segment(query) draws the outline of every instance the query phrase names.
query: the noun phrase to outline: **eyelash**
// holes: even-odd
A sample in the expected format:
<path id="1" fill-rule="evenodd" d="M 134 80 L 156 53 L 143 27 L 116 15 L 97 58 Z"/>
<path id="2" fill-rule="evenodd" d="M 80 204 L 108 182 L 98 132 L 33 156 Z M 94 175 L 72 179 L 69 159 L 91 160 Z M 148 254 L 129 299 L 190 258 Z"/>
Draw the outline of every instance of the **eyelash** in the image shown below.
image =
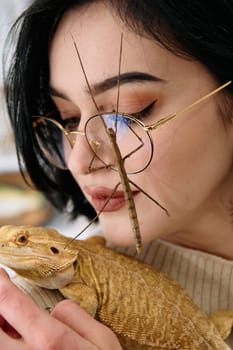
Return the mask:
<path id="1" fill-rule="evenodd" d="M 136 113 L 129 114 L 138 120 L 140 120 L 144 119 L 150 115 L 152 109 L 157 102 L 157 100 L 155 100 L 151 103 L 145 108 L 143 110 Z"/>
<path id="2" fill-rule="evenodd" d="M 64 128 L 68 131 L 73 131 L 77 130 L 80 122 L 80 117 L 77 117 L 73 116 L 73 117 L 65 119 L 62 120 L 62 124 Z"/>
<path id="3" fill-rule="evenodd" d="M 77 117 L 73 116 L 73 117 L 65 119 L 62 120 L 62 124 L 64 128 L 68 131 L 70 131 L 77 130 L 80 121 L 80 117 Z M 140 120 L 144 119 L 150 115 L 152 109 L 157 102 L 157 100 L 155 100 L 147 106 L 142 110 L 138 112 L 129 114 L 131 116 L 132 116 L 138 120 Z"/>

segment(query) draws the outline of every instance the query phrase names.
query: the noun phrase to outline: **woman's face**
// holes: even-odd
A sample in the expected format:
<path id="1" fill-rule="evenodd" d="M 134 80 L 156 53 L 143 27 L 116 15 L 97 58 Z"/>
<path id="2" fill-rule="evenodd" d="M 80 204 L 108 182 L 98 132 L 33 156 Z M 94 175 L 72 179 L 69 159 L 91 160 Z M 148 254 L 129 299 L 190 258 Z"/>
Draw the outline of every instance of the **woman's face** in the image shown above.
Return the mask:
<path id="1" fill-rule="evenodd" d="M 216 83 L 205 67 L 198 62 L 181 58 L 161 47 L 155 42 L 138 35 L 131 31 L 106 7 L 99 2 L 87 7 L 67 12 L 59 24 L 50 46 L 50 77 L 51 95 L 63 118 L 77 115 L 80 119 L 79 129 L 83 130 L 88 119 L 98 113 L 91 97 L 74 44 L 76 44 L 98 108 L 102 113 L 117 110 L 130 114 L 137 113 L 156 101 L 145 114 L 142 120 L 144 124 L 151 124 L 168 115 L 180 110 L 217 87 Z M 142 172 L 128 176 L 138 187 L 131 184 L 142 236 L 144 242 L 160 237 L 205 249 L 213 240 L 214 235 L 225 227 L 230 231 L 226 207 L 232 182 L 233 131 L 222 122 L 216 95 L 192 108 L 151 133 L 154 146 L 154 154 L 151 164 Z M 102 168 L 94 172 L 88 172 L 88 168 L 93 158 L 93 154 L 84 137 L 79 135 L 68 161 L 70 171 L 88 200 L 98 213 L 117 184 L 121 181 L 119 173 L 109 168 Z M 117 195 L 112 197 L 100 216 L 100 222 L 106 237 L 115 243 L 123 245 L 133 244 L 133 236 L 127 206 L 123 199 L 122 182 L 117 189 Z M 121 33 L 123 33 L 123 45 L 122 50 L 119 105 L 117 107 L 117 82 L 120 53 L 120 43 Z M 144 194 L 138 188 L 142 189 L 168 210 L 169 215 Z M 93 167 L 103 166 L 99 159 L 95 158 Z"/>

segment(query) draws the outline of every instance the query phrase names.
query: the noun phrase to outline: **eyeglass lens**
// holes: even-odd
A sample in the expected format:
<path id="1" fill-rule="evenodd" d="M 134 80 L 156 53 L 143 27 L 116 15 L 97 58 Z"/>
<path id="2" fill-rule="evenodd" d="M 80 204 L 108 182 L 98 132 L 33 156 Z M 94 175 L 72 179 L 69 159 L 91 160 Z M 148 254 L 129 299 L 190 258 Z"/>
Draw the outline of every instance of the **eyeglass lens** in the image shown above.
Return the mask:
<path id="1" fill-rule="evenodd" d="M 34 127 L 35 135 L 41 150 L 49 162 L 59 168 L 63 169 L 67 169 L 67 163 L 66 161 L 72 149 L 69 141 L 63 131 L 52 119 L 45 118 L 41 117 L 43 118 L 38 118 L 38 122 L 36 122 Z"/>
<path id="2" fill-rule="evenodd" d="M 126 115 L 112 113 L 110 114 L 105 114 L 92 117 L 87 121 L 85 129 L 85 134 L 88 142 L 92 150 L 95 154 L 104 164 L 117 171 L 119 159 L 117 159 L 115 147 L 109 134 L 111 130 L 115 136 L 115 140 L 125 167 L 127 173 L 136 173 L 141 171 L 147 167 L 151 160 L 152 154 L 152 143 L 149 135 L 137 121 L 136 119 Z"/>

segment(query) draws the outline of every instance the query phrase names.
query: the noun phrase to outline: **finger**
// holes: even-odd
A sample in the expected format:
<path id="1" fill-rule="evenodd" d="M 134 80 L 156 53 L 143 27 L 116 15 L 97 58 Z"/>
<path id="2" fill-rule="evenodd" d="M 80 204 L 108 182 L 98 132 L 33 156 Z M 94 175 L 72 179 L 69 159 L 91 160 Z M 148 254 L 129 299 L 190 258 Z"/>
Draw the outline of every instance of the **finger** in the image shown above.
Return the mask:
<path id="1" fill-rule="evenodd" d="M 87 313 L 78 305 L 70 300 L 64 300 L 57 304 L 52 312 L 52 316 L 66 324 L 76 332 L 82 337 L 96 345 L 99 349 L 104 350 L 118 350 L 122 349 L 116 336 L 109 328 L 94 319 Z"/>
<path id="2" fill-rule="evenodd" d="M 28 296 L 27 296 L 12 283 L 7 275 L 4 270 L 0 269 L 0 313 L 2 318 L 6 320 L 21 334 L 25 334 L 27 331 L 29 326 L 41 312 L 39 309 Z M 25 323 L 21 323 L 22 315 L 26 321 Z"/>
<path id="3" fill-rule="evenodd" d="M 96 350 L 97 348 L 81 337 L 67 326 L 49 315 L 44 310 L 40 310 L 37 305 L 34 304 L 30 298 L 23 293 L 12 283 L 4 272 L 0 270 L 0 313 L 4 319 L 16 329 L 30 349 L 36 350 L 37 349 L 45 349 L 47 348 L 63 350 L 69 349 L 70 350 Z M 21 344 L 21 338 L 17 341 Z M 11 338 L 12 342 L 15 339 Z"/>

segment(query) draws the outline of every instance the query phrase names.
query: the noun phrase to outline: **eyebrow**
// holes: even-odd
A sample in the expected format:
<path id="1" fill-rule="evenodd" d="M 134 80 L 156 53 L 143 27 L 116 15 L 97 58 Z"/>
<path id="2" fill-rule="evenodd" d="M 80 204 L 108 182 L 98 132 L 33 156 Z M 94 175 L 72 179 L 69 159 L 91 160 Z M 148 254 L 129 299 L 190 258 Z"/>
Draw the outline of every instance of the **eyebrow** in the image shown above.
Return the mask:
<path id="1" fill-rule="evenodd" d="M 131 83 L 135 83 L 140 82 L 138 83 L 151 82 L 164 82 L 164 80 L 156 76 L 152 75 L 148 73 L 133 71 L 134 72 L 129 72 L 120 74 L 104 80 L 100 82 L 92 84 L 90 84 L 92 94 L 95 96 L 105 92 L 114 88 L 118 86 L 118 79 L 119 81 L 120 86 L 126 84 Z M 64 99 L 69 100 L 68 96 L 54 87 L 50 86 L 49 91 L 52 96 L 55 96 L 60 97 Z M 89 89 L 87 88 L 85 92 L 90 93 Z"/>
<path id="2" fill-rule="evenodd" d="M 153 75 L 147 73 L 134 71 L 135 72 L 129 72 L 114 76 L 103 81 L 98 83 L 93 84 L 91 87 L 92 90 L 94 95 L 97 95 L 106 91 L 114 88 L 118 86 L 118 80 L 120 85 L 120 86 L 126 84 L 130 83 L 143 82 L 160 82 L 163 80 Z"/>

